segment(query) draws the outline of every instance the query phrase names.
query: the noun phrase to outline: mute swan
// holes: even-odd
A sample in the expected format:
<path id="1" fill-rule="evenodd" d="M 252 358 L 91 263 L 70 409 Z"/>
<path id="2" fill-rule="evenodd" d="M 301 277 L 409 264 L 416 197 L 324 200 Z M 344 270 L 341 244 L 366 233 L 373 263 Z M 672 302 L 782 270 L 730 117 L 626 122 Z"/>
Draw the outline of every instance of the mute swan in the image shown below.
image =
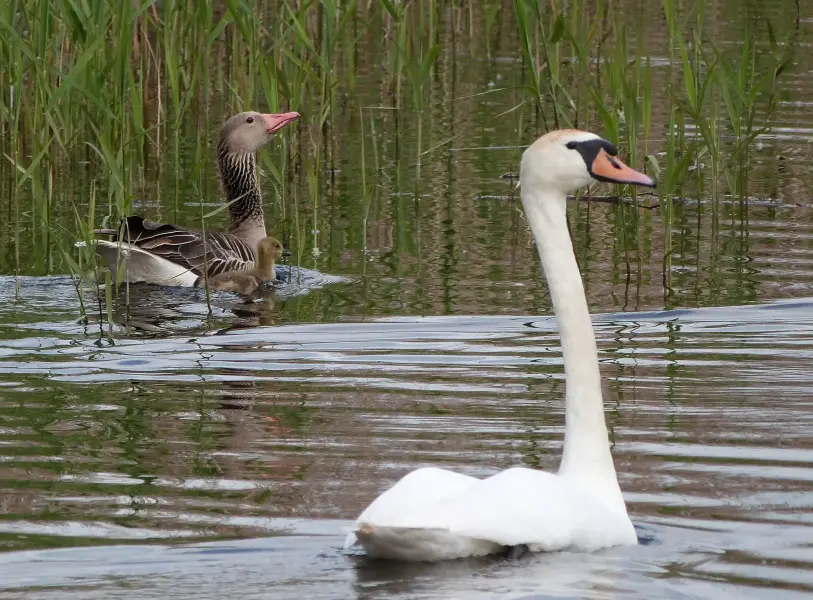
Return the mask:
<path id="1" fill-rule="evenodd" d="M 263 282 L 276 280 L 275 269 L 275 263 L 280 257 L 290 256 L 290 252 L 285 249 L 278 240 L 272 237 L 266 237 L 259 242 L 257 249 L 256 265 L 248 271 L 229 271 L 212 276 L 208 280 L 209 289 L 224 291 L 233 291 L 243 295 L 249 295 L 256 291 Z M 207 283 L 201 275 L 196 283 L 196 287 L 204 287 Z"/>
<path id="2" fill-rule="evenodd" d="M 262 114 L 258 112 L 244 112 L 231 117 L 223 126 L 217 146 L 218 164 L 231 218 L 229 233 L 207 232 L 154 222 L 139 216 L 126 217 L 118 228 L 95 230 L 96 234 L 112 238 L 96 240 L 96 252 L 105 259 L 114 276 L 118 267 L 126 269 L 125 281 L 144 282 L 186 287 L 193 286 L 206 269 L 211 276 L 230 271 L 247 271 L 254 266 L 256 246 L 266 235 L 261 193 L 256 174 L 255 152 L 269 142 L 277 131 L 300 115 L 295 112 L 276 114 Z M 78 242 L 76 246 L 84 246 L 84 242 Z"/>
<path id="3" fill-rule="evenodd" d="M 616 147 L 594 134 L 575 130 L 559 130 L 542 136 L 523 153 L 520 171 L 521 198 L 545 272 L 560 333 L 566 378 L 566 423 L 563 456 L 557 475 L 527 468 L 510 468 L 483 480 L 438 468 L 422 468 L 411 472 L 378 497 L 361 514 L 345 542 L 345 549 L 359 543 L 370 557 L 412 561 L 434 561 L 497 553 L 508 547 L 525 545 L 530 551 L 590 550 L 617 545 L 634 545 L 638 541 L 618 485 L 605 422 L 595 339 L 580 274 L 574 254 L 566 221 L 566 193 L 599 181 L 656 187 L 653 179 L 628 167 L 618 159 Z"/>

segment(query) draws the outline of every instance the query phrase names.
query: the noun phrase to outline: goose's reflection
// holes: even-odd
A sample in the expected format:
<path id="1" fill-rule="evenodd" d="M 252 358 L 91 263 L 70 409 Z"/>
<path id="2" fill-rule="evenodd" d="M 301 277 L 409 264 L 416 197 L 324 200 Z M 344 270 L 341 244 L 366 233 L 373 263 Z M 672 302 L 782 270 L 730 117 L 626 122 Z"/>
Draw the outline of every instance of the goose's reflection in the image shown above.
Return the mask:
<path id="1" fill-rule="evenodd" d="M 275 270 L 277 281 L 265 283 L 250 296 L 242 297 L 229 292 L 213 291 L 208 296 L 204 288 L 168 286 L 143 283 L 123 284 L 113 293 L 110 302 L 104 285 L 87 289 L 84 298 L 88 324 L 111 324 L 119 328 L 126 334 L 154 336 L 180 332 L 203 335 L 223 333 L 229 330 L 279 324 L 281 310 L 286 301 L 305 296 L 327 286 L 356 281 L 351 277 L 325 275 L 315 270 L 279 263 Z"/>
<path id="2" fill-rule="evenodd" d="M 212 292 L 207 298 L 206 289 L 171 287 L 140 283 L 120 286 L 119 293 L 112 297 L 112 310 L 108 312 L 104 288 L 91 294 L 87 319 L 92 321 L 111 322 L 127 334 L 157 335 L 176 333 L 180 330 L 189 333 L 216 335 L 232 330 L 280 324 L 280 309 L 285 303 L 279 300 L 276 288 L 272 285 L 266 285 L 250 296 L 243 297 L 227 292 Z"/>
<path id="3" fill-rule="evenodd" d="M 239 320 L 230 326 L 217 331 L 218 334 L 237 329 L 251 328 L 259 326 L 267 326 L 278 325 L 280 320 L 280 313 L 275 288 L 271 286 L 264 286 L 252 299 L 236 300 L 220 300 L 212 301 L 212 306 L 232 313 Z"/>

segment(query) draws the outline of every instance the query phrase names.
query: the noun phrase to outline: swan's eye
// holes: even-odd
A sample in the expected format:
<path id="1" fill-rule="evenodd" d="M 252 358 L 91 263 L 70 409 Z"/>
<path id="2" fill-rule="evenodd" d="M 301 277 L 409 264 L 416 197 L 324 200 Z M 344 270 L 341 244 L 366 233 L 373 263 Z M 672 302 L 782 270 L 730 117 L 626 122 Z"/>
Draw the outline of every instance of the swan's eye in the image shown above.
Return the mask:
<path id="1" fill-rule="evenodd" d="M 566 146 L 567 148 L 572 150 L 577 148 L 577 142 L 573 141 L 571 141 L 566 144 Z"/>
<path id="2" fill-rule="evenodd" d="M 250 116 L 246 118 L 246 123 L 250 124 L 254 122 L 255 118 L 252 116 Z"/>

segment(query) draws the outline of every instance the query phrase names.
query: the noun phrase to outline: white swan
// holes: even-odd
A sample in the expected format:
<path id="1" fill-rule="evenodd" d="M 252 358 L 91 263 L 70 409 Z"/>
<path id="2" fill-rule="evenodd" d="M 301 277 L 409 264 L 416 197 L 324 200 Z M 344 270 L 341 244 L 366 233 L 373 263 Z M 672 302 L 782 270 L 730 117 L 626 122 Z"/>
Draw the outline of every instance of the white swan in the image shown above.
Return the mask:
<path id="1" fill-rule="evenodd" d="M 588 550 L 638 543 L 616 478 L 604 415 L 596 345 L 579 269 L 573 251 L 566 220 L 566 194 L 597 180 L 655 187 L 655 180 L 622 164 L 613 145 L 594 134 L 575 130 L 560 130 L 541 137 L 523 153 L 520 171 L 521 198 L 534 236 L 548 284 L 560 333 L 566 378 L 566 423 L 563 455 L 558 474 L 514 467 L 483 480 L 437 468 L 422 468 L 409 473 L 370 504 L 357 519 L 354 532 L 347 535 L 345 549 L 359 543 L 369 556 L 396 560 L 433 561 L 490 554 L 524 544 L 530 551 Z"/>

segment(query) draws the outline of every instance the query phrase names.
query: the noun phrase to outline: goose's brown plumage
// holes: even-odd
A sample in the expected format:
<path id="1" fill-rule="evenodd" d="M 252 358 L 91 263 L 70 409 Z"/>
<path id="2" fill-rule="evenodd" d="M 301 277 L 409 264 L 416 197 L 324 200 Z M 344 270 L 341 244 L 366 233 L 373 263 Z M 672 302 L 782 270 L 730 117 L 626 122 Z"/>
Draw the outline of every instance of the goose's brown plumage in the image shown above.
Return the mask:
<path id="1" fill-rule="evenodd" d="M 202 275 L 205 267 L 209 276 L 229 271 L 238 271 L 251 269 L 255 265 L 256 254 L 255 249 L 248 243 L 239 237 L 230 233 L 214 232 L 186 229 L 170 224 L 164 224 L 149 220 L 139 216 L 130 216 L 123 220 L 121 228 L 117 233 L 120 239 L 185 268 L 198 275 Z"/>
<path id="2" fill-rule="evenodd" d="M 210 289 L 225 291 L 231 291 L 246 295 L 254 293 L 264 282 L 276 280 L 275 265 L 277 260 L 288 253 L 279 241 L 272 237 L 265 237 L 258 245 L 256 264 L 248 270 L 233 270 L 219 273 L 204 280 L 204 277 L 199 277 L 195 285 L 201 287 L 208 285 Z"/>
<path id="3" fill-rule="evenodd" d="M 231 225 L 228 232 L 207 232 L 151 221 L 139 216 L 129 216 L 122 220 L 119 228 L 95 230 L 97 235 L 109 236 L 109 240 L 97 240 L 97 249 L 107 260 L 112 271 L 119 266 L 120 256 L 136 252 L 140 261 L 133 261 L 136 265 L 145 264 L 144 258 L 155 257 L 143 274 L 133 273 L 139 269 L 128 267 L 128 280 L 190 285 L 205 272 L 209 277 L 230 271 L 247 271 L 255 266 L 257 244 L 266 236 L 261 193 L 257 178 L 255 152 L 271 140 L 276 132 L 300 115 L 294 112 L 277 115 L 245 112 L 231 117 L 223 126 L 217 146 L 218 164 L 231 218 Z M 155 274 L 166 270 L 167 275 L 162 279 Z"/>

